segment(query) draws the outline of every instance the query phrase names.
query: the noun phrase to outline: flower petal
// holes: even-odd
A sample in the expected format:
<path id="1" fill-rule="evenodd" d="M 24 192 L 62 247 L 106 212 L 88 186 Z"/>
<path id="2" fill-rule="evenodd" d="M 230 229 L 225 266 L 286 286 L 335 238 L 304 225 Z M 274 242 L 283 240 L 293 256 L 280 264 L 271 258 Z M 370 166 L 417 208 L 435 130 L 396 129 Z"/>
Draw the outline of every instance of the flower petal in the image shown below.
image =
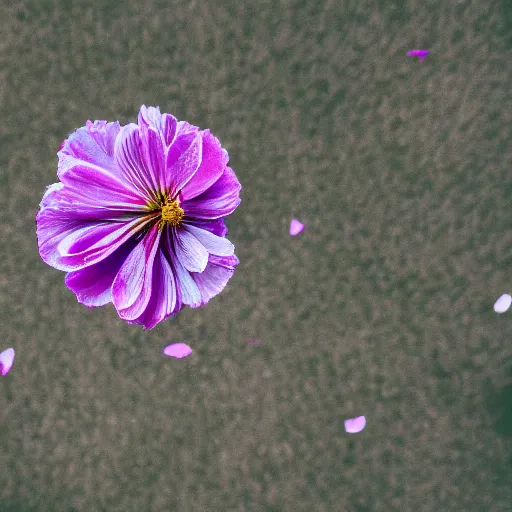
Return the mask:
<path id="1" fill-rule="evenodd" d="M 150 301 L 142 314 L 133 323 L 141 324 L 143 328 L 149 330 L 168 317 L 175 314 L 182 308 L 181 295 L 178 289 L 176 278 L 168 261 L 162 250 L 158 250 L 155 258 L 152 288 Z"/>
<path id="2" fill-rule="evenodd" d="M 0 353 L 0 373 L 3 377 L 11 370 L 15 356 L 15 352 L 13 348 L 8 348 Z"/>
<path id="3" fill-rule="evenodd" d="M 191 275 L 188 270 L 184 267 L 182 263 L 175 253 L 175 247 L 177 244 L 173 243 L 173 236 L 168 229 L 164 241 L 164 250 L 168 259 L 171 263 L 174 270 L 177 283 L 181 297 L 182 303 L 191 307 L 196 308 L 202 306 L 201 293 L 196 283 L 192 277 L 192 275 L 200 275 L 200 273 L 194 273 Z"/>
<path id="4" fill-rule="evenodd" d="M 187 356 L 192 353 L 192 349 L 187 345 L 183 343 L 174 343 L 167 346 L 163 349 L 163 353 L 168 356 L 178 358 L 182 358 Z"/>
<path id="5" fill-rule="evenodd" d="M 155 257 L 159 248 L 161 234 L 161 230 L 155 225 L 145 234 L 137 245 L 131 252 L 124 262 L 114 280 L 112 287 L 113 303 L 121 318 L 127 320 L 134 320 L 140 316 L 146 308 L 150 300 L 152 289 L 152 279 Z"/>
<path id="6" fill-rule="evenodd" d="M 70 156 L 63 156 L 60 163 L 65 163 L 65 172 L 61 173 L 60 178 L 65 187 L 61 192 L 61 197 L 65 197 L 70 204 L 75 204 L 78 209 L 80 205 L 92 206 L 98 209 L 109 209 L 129 212 L 134 211 L 143 212 L 145 205 L 144 199 L 135 187 L 125 179 L 109 171 L 88 163 L 81 162 Z"/>
<path id="7" fill-rule="evenodd" d="M 129 254 L 133 249 L 137 243 L 135 237 L 132 237 L 109 256 L 100 262 L 77 271 L 68 273 L 65 278 L 65 283 L 68 288 L 76 294 L 78 302 L 83 304 L 89 308 L 102 306 L 112 301 L 112 284 L 119 270 Z"/>
<path id="8" fill-rule="evenodd" d="M 153 191 L 165 190 L 165 184 L 164 149 L 161 126 L 161 117 L 160 112 L 153 107 L 149 113 L 147 108 L 146 113 L 151 119 L 152 125 L 148 124 L 144 117 L 142 107 L 139 115 L 138 122 L 141 145 L 142 155 L 145 161 L 148 174 L 147 178 Z M 157 125 L 152 124 L 157 122 Z"/>
<path id="9" fill-rule="evenodd" d="M 210 254 L 208 265 L 202 273 L 193 273 L 192 277 L 196 284 L 200 292 L 201 300 L 202 305 L 206 304 L 209 300 L 221 292 L 225 287 L 232 276 L 236 267 L 239 262 L 238 258 L 234 255 L 229 257 L 217 257 Z"/>
<path id="10" fill-rule="evenodd" d="M 351 433 L 357 433 L 363 430 L 366 424 L 366 420 L 364 416 L 360 416 L 355 418 L 349 419 L 344 422 L 346 432 Z"/>
<path id="11" fill-rule="evenodd" d="M 164 114 L 163 116 L 162 125 L 164 142 L 167 147 L 171 145 L 174 141 L 176 135 L 177 127 L 178 122 L 175 117 L 169 114 Z"/>
<path id="12" fill-rule="evenodd" d="M 171 195 L 174 199 L 179 192 L 195 175 L 202 161 L 202 138 L 198 132 L 187 132 L 177 136 L 174 142 L 168 150 L 166 158 L 166 175 L 165 190 L 169 190 Z"/>
<path id="13" fill-rule="evenodd" d="M 202 272 L 206 267 L 208 260 L 208 251 L 198 239 L 190 232 L 184 228 L 177 228 L 172 231 L 175 253 L 180 263 L 190 272 Z"/>
<path id="14" fill-rule="evenodd" d="M 294 236 L 298 234 L 304 230 L 304 224 L 303 224 L 296 219 L 292 219 L 290 225 L 290 235 Z"/>
<path id="15" fill-rule="evenodd" d="M 98 120 L 94 121 L 94 123 L 89 120 L 86 123 L 86 127 L 89 134 L 95 141 L 100 148 L 109 156 L 113 159 L 115 140 L 120 130 L 119 121 L 108 123 L 106 121 Z"/>
<path id="16" fill-rule="evenodd" d="M 216 235 L 208 231 L 187 223 L 183 223 L 183 228 L 190 233 L 204 246 L 208 253 L 220 256 L 230 256 L 234 254 L 234 245 L 227 239 Z"/>
<path id="17" fill-rule="evenodd" d="M 228 232 L 228 230 L 222 218 L 218 218 L 212 220 L 198 219 L 194 219 L 193 221 L 193 225 L 201 229 L 209 231 L 214 234 L 220 237 L 225 237 Z M 192 221 L 188 221 L 186 225 L 192 223 Z"/>
<path id="18" fill-rule="evenodd" d="M 139 114 L 139 119 L 146 123 L 150 127 L 156 130 L 160 134 L 163 143 L 166 148 L 173 143 L 177 131 L 178 123 L 175 117 L 166 113 L 161 115 L 159 107 L 147 107 L 142 104 Z"/>
<path id="19" fill-rule="evenodd" d="M 59 160 L 58 171 L 59 179 L 62 172 L 65 172 L 65 166 L 64 157 L 69 156 L 73 157 L 78 160 L 92 164 L 115 173 L 119 172 L 111 153 L 110 152 L 112 144 L 115 140 L 119 131 L 119 123 L 107 123 L 104 121 L 96 121 L 94 124 L 88 121 L 87 126 L 79 128 L 68 137 L 63 143 L 58 153 Z"/>
<path id="20" fill-rule="evenodd" d="M 232 213 L 240 203 L 239 193 L 241 186 L 231 168 L 227 167 L 222 176 L 205 192 L 193 199 L 183 202 L 181 207 L 185 210 L 184 220 L 187 221 L 191 219 L 214 219 L 226 216 Z"/>
<path id="21" fill-rule="evenodd" d="M 208 190 L 223 174 L 229 159 L 227 151 L 223 149 L 218 139 L 210 133 L 209 129 L 199 133 L 202 138 L 202 158 L 199 167 L 191 180 L 186 183 L 185 186 L 179 189 L 182 200 L 190 200 Z"/>
<path id="22" fill-rule="evenodd" d="M 507 294 L 502 294 L 497 300 L 494 305 L 494 311 L 498 313 L 503 313 L 507 311 L 510 307 L 512 303 L 512 299 L 511 295 Z"/>
<path id="23" fill-rule="evenodd" d="M 139 132 L 139 128 L 134 122 L 122 127 L 116 139 L 114 150 L 114 158 L 117 164 L 126 177 L 137 189 L 147 202 L 151 200 L 154 193 L 153 186 L 150 179 L 150 172 L 143 155 L 142 144 Z"/>
<path id="24" fill-rule="evenodd" d="M 130 221 L 120 222 L 88 224 L 74 220 L 69 213 L 56 209 L 47 208 L 37 215 L 37 233 L 40 253 L 43 260 L 55 268 L 69 272 L 78 270 L 103 260 L 130 238 L 135 235 L 146 225 L 154 221 L 152 217 L 136 218 Z"/>

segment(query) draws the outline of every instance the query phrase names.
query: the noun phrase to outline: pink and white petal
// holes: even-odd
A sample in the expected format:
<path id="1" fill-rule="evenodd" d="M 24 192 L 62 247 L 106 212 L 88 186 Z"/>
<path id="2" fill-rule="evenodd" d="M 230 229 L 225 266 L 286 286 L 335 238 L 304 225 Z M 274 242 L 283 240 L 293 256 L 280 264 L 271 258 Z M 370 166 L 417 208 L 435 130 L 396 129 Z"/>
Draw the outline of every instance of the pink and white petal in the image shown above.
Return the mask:
<path id="1" fill-rule="evenodd" d="M 183 228 L 190 233 L 204 246 L 208 253 L 220 256 L 230 256 L 234 254 L 234 246 L 228 239 L 217 236 L 209 231 L 200 228 L 188 223 L 183 223 Z"/>
<path id="2" fill-rule="evenodd" d="M 147 124 L 140 113 L 139 116 L 139 135 L 141 143 L 142 156 L 143 156 L 148 174 L 147 178 L 153 191 L 164 190 L 165 183 L 164 148 L 160 126 L 158 128 Z"/>
<path id="3" fill-rule="evenodd" d="M 208 260 L 208 251 L 198 239 L 190 232 L 183 228 L 172 229 L 172 235 L 174 242 L 174 247 L 176 256 L 180 263 L 190 272 L 202 272 L 206 267 Z"/>
<path id="4" fill-rule="evenodd" d="M 294 218 L 294 219 L 291 220 L 289 231 L 290 235 L 294 236 L 298 234 L 303 231 L 305 226 L 301 222 Z"/>
<path id="5" fill-rule="evenodd" d="M 179 192 L 195 175 L 201 163 L 202 155 L 202 138 L 198 132 L 189 132 L 182 134 L 178 134 L 174 142 L 168 149 L 166 159 L 166 169 L 165 190 L 170 191 L 171 196 L 175 198 Z"/>
<path id="6" fill-rule="evenodd" d="M 94 121 L 94 123 L 89 120 L 86 123 L 86 128 L 91 136 L 107 155 L 113 158 L 115 140 L 120 130 L 120 125 L 118 121 L 109 123 L 105 121 Z"/>
<path id="7" fill-rule="evenodd" d="M 150 173 L 143 154 L 141 138 L 139 132 L 139 128 L 135 123 L 131 123 L 122 127 L 116 139 L 114 150 L 114 158 L 121 171 L 126 177 L 137 189 L 146 201 L 150 201 L 154 193 L 153 186 L 150 179 Z"/>
<path id="8" fill-rule="evenodd" d="M 48 264 L 60 270 L 72 272 L 93 264 L 106 258 L 127 240 L 145 227 L 145 225 L 153 221 L 153 217 L 135 218 L 133 220 L 108 223 L 101 222 L 97 223 L 86 222 L 82 220 L 72 211 L 47 207 L 37 213 L 36 220 L 36 231 L 41 258 Z M 78 248 L 82 250 L 78 253 L 73 252 Z M 87 242 L 90 246 L 86 247 Z"/>
<path id="9" fill-rule="evenodd" d="M 78 302 L 90 308 L 106 305 L 112 301 L 112 284 L 119 270 L 130 253 L 136 245 L 135 237 L 132 237 L 108 257 L 98 263 L 74 272 L 68 273 L 65 278 L 65 284 L 77 297 Z"/>
<path id="10" fill-rule="evenodd" d="M 169 114 L 163 114 L 162 125 L 164 142 L 167 148 L 172 145 L 175 139 L 177 131 L 177 125 L 178 123 L 175 117 Z"/>
<path id="11" fill-rule="evenodd" d="M 99 145 L 97 139 L 100 138 L 98 134 L 91 135 L 90 128 L 86 126 L 78 129 L 69 136 L 63 143 L 58 153 L 59 160 L 57 173 L 60 179 L 61 174 L 66 171 L 66 162 L 69 160 L 64 157 L 69 156 L 81 161 L 89 163 L 113 172 L 117 174 L 118 170 L 112 157 L 104 149 L 105 145 L 108 146 L 109 142 L 105 141 Z M 115 131 L 115 127 L 109 129 Z"/>
<path id="12" fill-rule="evenodd" d="M 171 357 L 180 358 L 186 357 L 192 353 L 192 348 L 187 345 L 183 343 L 175 343 L 168 345 L 164 348 L 162 352 L 166 355 Z"/>
<path id="13" fill-rule="evenodd" d="M 366 424 L 366 420 L 364 416 L 360 416 L 355 418 L 349 419 L 344 422 L 346 432 L 349 433 L 357 433 L 363 430 Z"/>
<path id="14" fill-rule="evenodd" d="M 226 258 L 227 262 L 222 265 L 218 264 L 219 260 L 222 261 L 220 258 L 216 259 L 210 256 L 210 260 L 205 270 L 201 273 L 196 273 L 192 274 L 192 279 L 193 278 L 200 291 L 202 302 L 204 305 L 212 298 L 220 293 L 224 289 L 234 272 L 234 265 L 231 263 L 238 263 L 238 259 L 236 257 Z"/>
<path id="15" fill-rule="evenodd" d="M 157 131 L 161 136 L 164 147 L 169 147 L 173 142 L 177 133 L 178 123 L 175 117 L 167 113 L 161 114 L 159 107 L 147 107 L 143 104 L 139 113 L 138 122 L 139 126 L 143 123 Z"/>
<path id="16" fill-rule="evenodd" d="M 168 229 L 165 241 L 165 251 L 172 264 L 181 297 L 182 303 L 190 307 L 195 308 L 200 307 L 202 304 L 200 291 L 189 272 L 182 264 L 176 255 L 171 239 L 170 229 L 169 231 Z M 194 273 L 192 275 L 201 275 L 198 273 Z"/>
<path id="17" fill-rule="evenodd" d="M 144 212 L 146 203 L 138 190 L 124 178 L 92 164 L 85 163 L 68 156 L 69 161 L 65 172 L 61 174 L 61 181 L 66 187 L 61 191 L 63 195 L 73 195 L 73 200 L 76 204 L 93 205 L 97 207 L 112 208 L 136 212 Z"/>
<path id="18" fill-rule="evenodd" d="M 210 220 L 200 219 L 194 219 L 193 225 L 201 229 L 207 230 L 216 235 L 221 237 L 225 237 L 228 232 L 228 230 L 222 218 Z M 192 223 L 191 221 L 187 221 L 187 225 L 188 224 Z"/>
<path id="19" fill-rule="evenodd" d="M 60 192 L 64 186 L 61 182 L 57 182 L 46 187 L 46 190 L 41 201 L 39 207 L 40 205 L 41 210 L 48 207 L 57 206 L 60 199 Z"/>
<path id="20" fill-rule="evenodd" d="M 207 191 L 191 200 L 182 202 L 181 206 L 185 212 L 184 220 L 187 221 L 195 219 L 214 219 L 226 216 L 232 213 L 237 207 L 241 201 L 239 197 L 241 186 L 231 168 L 226 167 L 223 175 Z"/>
<path id="21" fill-rule="evenodd" d="M 0 373 L 3 377 L 11 370 L 15 356 L 15 352 L 13 348 L 8 348 L 0 353 Z"/>
<path id="22" fill-rule="evenodd" d="M 209 255 L 209 263 L 220 266 L 229 270 L 233 270 L 237 267 L 239 263 L 239 259 L 235 255 L 224 257 L 213 255 Z"/>
<path id="23" fill-rule="evenodd" d="M 160 132 L 162 131 L 162 116 L 159 107 L 152 107 L 154 106 L 147 107 L 144 105 L 142 105 L 139 112 L 138 119 L 138 125 L 144 124 L 149 127 L 151 127 Z"/>
<path id="24" fill-rule="evenodd" d="M 154 261 L 159 248 L 161 231 L 156 224 L 149 230 L 129 255 L 121 267 L 113 283 L 112 287 L 113 303 L 120 317 L 126 320 L 134 320 L 141 316 L 150 301 L 152 290 L 152 279 L 154 268 Z"/>
<path id="25" fill-rule="evenodd" d="M 202 157 L 201 164 L 191 180 L 186 183 L 180 190 L 180 195 L 183 200 L 189 200 L 200 195 L 212 186 L 222 175 L 227 165 L 229 158 L 227 151 L 223 149 L 218 139 L 210 133 L 210 130 L 205 130 L 201 132 L 202 142 Z"/>
<path id="26" fill-rule="evenodd" d="M 61 261 L 61 256 L 57 249 L 60 242 L 76 230 L 82 229 L 89 224 L 75 217 L 72 212 L 65 212 L 58 208 L 50 207 L 45 207 L 39 211 L 36 217 L 36 232 L 40 255 L 44 262 L 60 270 L 71 271 L 76 269 L 63 264 Z"/>
<path id="27" fill-rule="evenodd" d="M 155 257 L 151 297 L 149 303 L 141 316 L 136 319 L 136 323 L 141 324 L 145 330 L 149 330 L 170 316 L 177 314 L 182 307 L 181 298 L 175 276 L 169 263 L 163 251 L 159 250 Z"/>
<path id="28" fill-rule="evenodd" d="M 177 135 L 188 133 L 188 132 L 199 133 L 199 128 L 193 125 L 192 125 L 186 121 L 179 121 L 177 124 Z"/>

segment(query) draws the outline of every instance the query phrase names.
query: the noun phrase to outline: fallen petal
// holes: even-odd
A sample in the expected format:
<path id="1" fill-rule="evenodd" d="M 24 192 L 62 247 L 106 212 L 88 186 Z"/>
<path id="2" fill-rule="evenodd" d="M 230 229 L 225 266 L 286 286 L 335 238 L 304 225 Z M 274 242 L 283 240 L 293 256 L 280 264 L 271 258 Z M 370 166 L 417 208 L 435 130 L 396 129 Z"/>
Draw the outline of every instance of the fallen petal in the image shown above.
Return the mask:
<path id="1" fill-rule="evenodd" d="M 15 352 L 13 348 L 9 348 L 4 351 L 0 353 L 0 374 L 3 376 L 7 374 L 11 370 L 13 363 Z"/>
<path id="2" fill-rule="evenodd" d="M 192 349 L 187 345 L 183 343 L 175 343 L 167 346 L 163 349 L 163 353 L 168 356 L 178 358 L 182 358 L 187 356 L 192 353 Z"/>
<path id="3" fill-rule="evenodd" d="M 503 313 L 507 311 L 510 307 L 512 303 L 512 299 L 511 295 L 507 294 L 502 294 L 497 300 L 494 305 L 494 311 L 498 313 Z"/>
<path id="4" fill-rule="evenodd" d="M 425 49 L 415 49 L 407 52 L 407 56 L 415 56 L 419 57 L 419 61 L 423 61 L 425 57 L 429 54 L 429 51 Z"/>
<path id="5" fill-rule="evenodd" d="M 304 224 L 303 224 L 296 219 L 292 219 L 291 221 L 290 228 L 290 235 L 294 236 L 298 234 L 304 230 Z"/>
<path id="6" fill-rule="evenodd" d="M 259 339 L 255 338 L 249 338 L 247 341 L 247 343 L 251 345 L 259 344 L 262 342 Z"/>
<path id="7" fill-rule="evenodd" d="M 357 433 L 363 430 L 366 424 L 366 420 L 364 416 L 360 416 L 352 419 L 345 420 L 344 425 L 345 423 L 345 428 L 346 432 L 351 433 Z"/>

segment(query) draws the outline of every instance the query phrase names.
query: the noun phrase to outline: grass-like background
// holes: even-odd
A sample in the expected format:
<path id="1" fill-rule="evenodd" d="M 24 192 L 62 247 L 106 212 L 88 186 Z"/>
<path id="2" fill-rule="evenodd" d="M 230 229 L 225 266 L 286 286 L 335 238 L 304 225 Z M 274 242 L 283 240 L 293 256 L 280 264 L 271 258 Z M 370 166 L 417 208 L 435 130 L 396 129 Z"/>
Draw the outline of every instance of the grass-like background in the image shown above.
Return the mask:
<path id="1" fill-rule="evenodd" d="M 6 1 L 0 2 L 0 349 L 15 347 L 16 359 L 11 373 L 0 380 L 0 511 L 313 511 L 509 511 L 512 498 L 512 315 L 493 313 L 492 304 L 501 293 L 511 290 L 512 108 L 512 2 L 508 0 L 254 0 Z M 143 102 L 214 133 L 230 153 L 230 163 L 243 186 L 241 206 L 226 222 L 241 263 L 225 291 L 200 310 L 187 309 L 150 331 L 121 322 L 112 306 L 89 310 L 63 285 L 64 274 L 44 264 L 38 254 L 34 217 L 46 186 L 56 181 L 57 151 L 63 138 L 90 119 L 134 121 Z M 194 354 L 183 361 L 164 357 L 160 349 L 174 340 L 191 344 Z M 357 436 L 344 433 L 343 420 L 363 413 L 368 427 Z M 306 231 L 294 238 L 287 234 L 292 216 L 306 223 Z M 404 56 L 407 50 L 420 47 L 432 50 L 426 62 Z M 247 346 L 248 337 L 260 337 L 262 345 Z"/>

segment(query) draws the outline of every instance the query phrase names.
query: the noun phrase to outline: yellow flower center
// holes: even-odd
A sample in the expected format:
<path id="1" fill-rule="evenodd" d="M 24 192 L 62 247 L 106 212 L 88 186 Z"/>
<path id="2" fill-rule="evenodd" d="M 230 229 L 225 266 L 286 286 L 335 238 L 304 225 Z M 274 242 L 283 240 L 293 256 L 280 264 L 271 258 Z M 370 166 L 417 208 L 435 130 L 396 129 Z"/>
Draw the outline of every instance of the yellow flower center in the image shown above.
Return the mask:
<path id="1" fill-rule="evenodd" d="M 176 226 L 180 224 L 182 220 L 184 215 L 184 211 L 179 205 L 177 201 L 167 200 L 161 209 L 161 222 L 168 225 L 172 226 Z"/>
<path id="2" fill-rule="evenodd" d="M 166 225 L 174 227 L 180 224 L 184 216 L 184 210 L 179 205 L 179 200 L 173 200 L 168 196 L 159 191 L 156 197 L 146 205 L 146 209 L 158 218 L 158 213 L 160 217 L 158 220 L 158 226 L 161 230 Z"/>

